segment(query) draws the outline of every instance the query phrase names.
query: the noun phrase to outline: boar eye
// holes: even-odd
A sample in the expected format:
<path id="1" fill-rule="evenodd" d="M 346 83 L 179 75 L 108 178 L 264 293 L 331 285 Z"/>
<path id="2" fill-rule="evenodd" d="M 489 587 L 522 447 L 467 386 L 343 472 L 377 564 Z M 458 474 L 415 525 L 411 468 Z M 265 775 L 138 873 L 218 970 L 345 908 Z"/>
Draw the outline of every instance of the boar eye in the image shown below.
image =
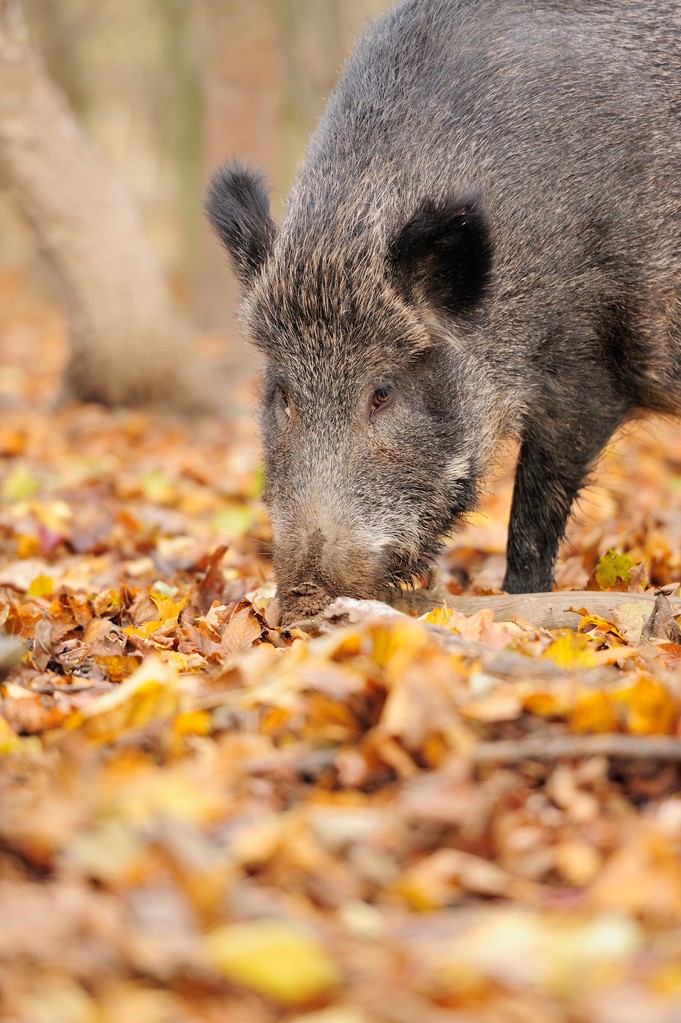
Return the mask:
<path id="1" fill-rule="evenodd" d="M 390 401 L 391 393 L 389 389 L 385 387 L 375 389 L 371 401 L 371 414 L 375 413 L 379 408 L 385 405 Z"/>
<path id="2" fill-rule="evenodd" d="M 280 391 L 281 397 L 284 407 L 285 413 L 289 419 L 291 417 L 291 411 L 289 401 L 289 397 L 287 391 L 282 388 Z"/>

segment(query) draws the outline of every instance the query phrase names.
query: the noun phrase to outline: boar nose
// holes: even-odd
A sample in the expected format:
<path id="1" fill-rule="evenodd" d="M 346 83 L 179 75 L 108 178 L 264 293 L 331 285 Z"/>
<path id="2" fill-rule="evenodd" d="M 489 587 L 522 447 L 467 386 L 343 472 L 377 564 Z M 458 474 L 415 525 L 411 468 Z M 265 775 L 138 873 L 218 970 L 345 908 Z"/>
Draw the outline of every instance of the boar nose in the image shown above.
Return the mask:
<path id="1" fill-rule="evenodd" d="M 306 559 L 312 570 L 309 577 L 319 579 L 329 592 L 337 590 L 350 567 L 347 563 L 348 529 L 334 523 L 326 522 L 324 528 L 320 525 L 313 527 L 308 536 Z"/>
<path id="2" fill-rule="evenodd" d="M 368 594 L 379 571 L 383 545 L 367 530 L 361 528 L 359 515 L 354 515 L 350 502 L 344 509 L 328 493 L 325 500 L 322 494 L 298 507 L 295 521 L 281 522 L 275 532 L 275 545 L 279 554 L 279 575 L 287 577 L 287 590 L 293 591 L 310 584 L 320 587 L 330 596 Z"/>

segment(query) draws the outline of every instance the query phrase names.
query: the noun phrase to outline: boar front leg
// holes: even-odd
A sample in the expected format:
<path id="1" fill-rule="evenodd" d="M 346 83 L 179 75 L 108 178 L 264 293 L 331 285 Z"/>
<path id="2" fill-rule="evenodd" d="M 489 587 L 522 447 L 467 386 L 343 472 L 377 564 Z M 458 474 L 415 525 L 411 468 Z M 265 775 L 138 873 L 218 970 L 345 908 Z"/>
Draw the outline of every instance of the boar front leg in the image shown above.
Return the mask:
<path id="1" fill-rule="evenodd" d="M 565 421 L 558 423 L 547 416 L 543 423 L 533 423 L 526 431 L 521 447 L 516 473 L 507 546 L 507 564 L 503 587 L 508 593 L 523 593 L 547 591 L 552 588 L 554 564 L 573 501 L 583 485 L 595 461 L 611 435 L 624 418 L 624 412 L 594 423 L 585 411 L 580 411 L 578 425 L 576 415 L 570 427 Z"/>

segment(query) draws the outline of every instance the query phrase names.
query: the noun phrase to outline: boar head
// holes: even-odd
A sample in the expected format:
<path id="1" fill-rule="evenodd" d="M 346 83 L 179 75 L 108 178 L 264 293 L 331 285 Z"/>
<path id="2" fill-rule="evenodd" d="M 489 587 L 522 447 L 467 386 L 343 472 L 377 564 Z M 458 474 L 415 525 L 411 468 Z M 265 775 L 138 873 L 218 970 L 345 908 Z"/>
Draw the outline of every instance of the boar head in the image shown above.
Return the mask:
<path id="1" fill-rule="evenodd" d="M 243 288 L 242 316 L 249 338 L 266 356 L 261 399 L 261 422 L 266 468 L 266 499 L 272 518 L 277 595 L 283 624 L 317 613 L 336 596 L 384 597 L 390 587 L 410 582 L 429 569 L 445 534 L 475 503 L 490 449 L 500 433 L 492 369 L 475 349 L 491 275 L 492 248 L 486 215 L 477 195 L 420 200 L 407 209 L 324 207 L 309 200 L 295 202 L 279 231 L 272 219 L 262 177 L 238 164 L 221 168 L 213 178 L 206 203 L 209 219 L 228 252 Z"/>

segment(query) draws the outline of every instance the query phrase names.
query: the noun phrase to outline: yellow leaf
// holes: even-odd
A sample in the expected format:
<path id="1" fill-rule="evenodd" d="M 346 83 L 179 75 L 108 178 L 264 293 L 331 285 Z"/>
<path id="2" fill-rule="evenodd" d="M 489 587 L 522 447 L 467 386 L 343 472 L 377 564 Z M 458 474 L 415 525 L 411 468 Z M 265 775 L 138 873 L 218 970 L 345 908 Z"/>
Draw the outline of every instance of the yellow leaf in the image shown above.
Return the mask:
<path id="1" fill-rule="evenodd" d="M 460 850 L 441 848 L 422 859 L 403 874 L 397 886 L 399 891 L 416 910 L 429 911 L 459 902 L 464 895 L 472 892 L 488 896 L 517 896 L 530 894 L 533 890 L 532 882 L 514 876 L 493 862 Z"/>
<path id="2" fill-rule="evenodd" d="M 38 598 L 50 596 L 54 591 L 55 584 L 52 578 L 42 572 L 32 581 L 26 593 L 30 597 Z"/>
<path id="3" fill-rule="evenodd" d="M 187 602 L 189 596 L 189 592 L 179 599 L 175 601 L 172 597 L 153 589 L 149 591 L 149 595 L 155 604 L 159 613 L 159 619 L 163 624 L 168 623 L 176 623 L 180 614 Z"/>
<path id="4" fill-rule="evenodd" d="M 0 717 L 0 755 L 5 755 L 17 751 L 20 747 L 20 740 L 16 733 L 11 727 L 5 718 Z"/>
<path id="5" fill-rule="evenodd" d="M 625 638 L 614 623 L 595 614 L 590 613 L 584 608 L 578 609 L 570 607 L 568 610 L 581 615 L 580 621 L 578 625 L 578 630 L 582 631 L 588 626 L 592 626 L 600 630 L 605 633 L 610 633 L 624 642 Z"/>
<path id="6" fill-rule="evenodd" d="M 214 930 L 203 938 L 203 946 L 206 957 L 216 971 L 228 980 L 286 1005 L 300 1005 L 330 991 L 338 985 L 340 978 L 338 970 L 327 951 L 311 933 L 284 921 L 261 919 L 249 922 L 223 926 Z"/>
<path id="7" fill-rule="evenodd" d="M 582 690 L 577 695 L 569 717 L 571 730 L 578 733 L 606 733 L 618 731 L 619 717 L 612 704 L 612 700 L 605 692 L 592 690 Z"/>
<path id="8" fill-rule="evenodd" d="M 140 666 L 140 660 L 139 656 L 126 655 L 94 655 L 93 660 L 105 670 L 109 677 L 109 681 L 117 683 L 130 676 L 134 670 Z"/>
<path id="9" fill-rule="evenodd" d="M 527 712 L 540 717 L 547 717 L 560 716 L 564 714 L 568 706 L 568 702 L 565 696 L 559 693 L 550 692 L 542 690 L 537 690 L 526 695 L 523 699 L 523 704 L 524 708 Z"/>
<path id="10" fill-rule="evenodd" d="M 676 706 L 670 692 L 665 686 L 648 676 L 641 674 L 632 685 L 618 690 L 613 697 L 625 706 L 627 728 L 631 733 L 645 735 L 669 733 L 673 729 L 677 716 Z"/>
<path id="11" fill-rule="evenodd" d="M 165 624 L 157 618 L 139 626 L 124 626 L 121 631 L 128 636 L 133 636 L 144 639 L 149 639 Z"/>
<path id="12" fill-rule="evenodd" d="M 556 638 L 542 654 L 543 658 L 550 659 L 563 668 L 592 668 L 599 662 L 593 647 L 593 641 L 581 633 L 576 633 L 571 630 L 564 630 Z"/>
<path id="13" fill-rule="evenodd" d="M 189 597 L 188 591 L 180 600 L 173 600 L 173 598 L 154 590 L 150 590 L 149 595 L 155 604 L 159 613 L 158 618 L 144 623 L 123 628 L 124 633 L 146 639 L 152 638 L 154 633 L 162 629 L 166 630 L 171 629 L 178 624 L 178 618 Z"/>
<path id="14" fill-rule="evenodd" d="M 36 495 L 40 489 L 40 482 L 25 465 L 20 464 L 15 466 L 5 478 L 2 487 L 2 499 L 6 502 L 15 502 L 28 500 Z"/>
<path id="15" fill-rule="evenodd" d="M 94 700 L 83 709 L 73 714 L 65 723 L 68 728 L 78 728 L 90 738 L 100 742 L 114 741 L 123 731 L 140 727 L 155 719 L 169 719 L 178 711 L 181 693 L 179 679 L 175 671 L 157 657 L 152 655 L 140 667 L 113 691 Z"/>
<path id="16" fill-rule="evenodd" d="M 443 606 L 441 607 L 437 607 L 420 617 L 419 620 L 427 623 L 445 627 L 448 625 L 450 618 L 450 610 Z"/>
<path id="17" fill-rule="evenodd" d="M 211 716 L 205 711 L 199 711 L 197 710 L 178 714 L 173 723 L 173 731 L 179 735 L 206 735 L 210 734 L 212 725 L 211 720 Z"/>
<path id="18" fill-rule="evenodd" d="M 407 667 L 424 651 L 432 645 L 432 641 L 423 626 L 413 620 L 406 618 L 390 625 L 379 625 L 371 629 L 373 644 L 372 659 L 375 664 L 384 669 L 388 687 L 402 680 Z"/>
<path id="19" fill-rule="evenodd" d="M 306 701 L 306 719 L 304 731 L 304 736 L 318 742 L 342 743 L 355 741 L 361 733 L 361 727 L 356 717 L 345 703 L 327 696 L 323 693 L 310 692 Z"/>

